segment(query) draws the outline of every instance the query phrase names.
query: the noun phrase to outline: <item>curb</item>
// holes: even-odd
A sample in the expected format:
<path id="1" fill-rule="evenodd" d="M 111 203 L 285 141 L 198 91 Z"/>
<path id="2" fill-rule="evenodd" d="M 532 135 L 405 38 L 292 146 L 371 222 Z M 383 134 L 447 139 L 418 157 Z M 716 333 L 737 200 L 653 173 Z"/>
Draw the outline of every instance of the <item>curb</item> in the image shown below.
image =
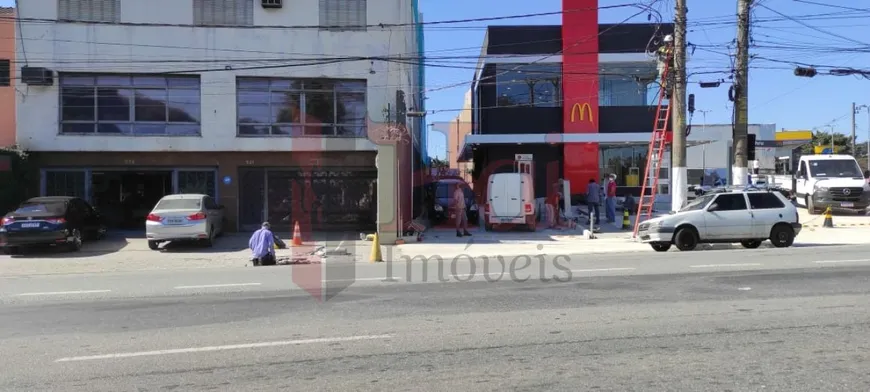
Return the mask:
<path id="1" fill-rule="evenodd" d="M 857 227 L 870 226 L 870 223 L 854 223 L 852 224 L 835 224 L 832 226 L 837 227 Z M 824 226 L 821 224 L 807 225 L 805 224 L 801 227 L 808 228 L 820 228 Z"/>

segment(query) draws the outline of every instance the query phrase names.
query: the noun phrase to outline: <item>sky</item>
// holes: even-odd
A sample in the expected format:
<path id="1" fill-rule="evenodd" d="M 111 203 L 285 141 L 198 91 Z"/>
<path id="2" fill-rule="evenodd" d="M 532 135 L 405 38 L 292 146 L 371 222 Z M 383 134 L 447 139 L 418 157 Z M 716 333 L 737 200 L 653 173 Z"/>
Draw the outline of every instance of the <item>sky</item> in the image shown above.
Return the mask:
<path id="1" fill-rule="evenodd" d="M 870 4 L 852 0 L 806 0 L 818 4 L 809 4 L 793 0 L 754 0 L 752 39 L 755 45 L 749 52 L 756 57 L 750 62 L 749 99 L 750 123 L 775 123 L 778 129 L 819 129 L 847 134 L 851 133 L 851 103 L 870 105 L 870 80 L 851 76 L 817 76 L 813 78 L 794 77 L 792 62 L 847 68 L 870 69 Z M 689 82 L 728 80 L 732 63 L 727 53 L 735 51 L 732 43 L 736 36 L 737 0 L 687 0 L 688 42 L 696 46 L 688 61 L 688 72 L 722 72 L 690 76 Z M 497 0 L 420 0 L 425 21 L 447 20 L 560 11 L 562 0 L 511 1 Z M 561 24 L 561 15 L 430 27 L 425 29 L 426 49 L 440 55 L 479 55 L 486 24 Z M 701 88 L 694 82 L 688 92 L 696 95 L 696 110 L 692 123 L 719 123 L 731 123 L 731 107 L 726 82 L 717 88 Z M 464 93 L 469 88 L 468 84 L 430 92 L 426 104 L 428 110 L 460 109 Z M 426 72 L 428 90 L 473 79 L 473 70 L 430 68 Z M 617 23 L 637 11 L 627 9 L 601 10 L 598 23 Z M 429 146 L 430 156 L 443 157 L 447 145 L 444 136 L 430 133 Z M 866 141 L 869 130 L 867 110 L 863 110 L 857 117 L 857 134 L 859 141 Z M 654 8 L 661 12 L 666 22 L 673 21 L 674 0 L 654 1 Z M 458 111 L 440 111 L 427 117 L 429 123 L 453 120 Z M 633 3 L 633 0 L 599 0 L 599 6 Z M 647 23 L 646 15 L 641 15 L 630 22 Z M 797 19 L 789 19 L 775 12 Z M 475 45 L 479 47 L 460 50 Z"/>
<path id="2" fill-rule="evenodd" d="M 750 123 L 774 123 L 779 128 L 832 130 L 847 134 L 851 132 L 851 104 L 870 105 L 870 80 L 856 77 L 819 75 L 814 78 L 800 78 L 793 75 L 794 62 L 840 68 L 870 69 L 870 4 L 853 0 L 754 0 L 752 35 L 753 44 L 749 86 Z M 734 48 L 732 43 L 736 35 L 736 0 L 686 0 L 688 9 L 688 42 L 696 47 L 688 59 L 689 93 L 696 95 L 696 111 L 692 123 L 731 123 L 731 112 L 727 82 L 716 88 L 700 88 L 696 81 L 728 81 Z M 425 45 L 428 56 L 454 56 L 465 58 L 449 62 L 457 67 L 426 67 L 426 83 L 427 95 L 426 109 L 435 112 L 426 118 L 429 123 L 454 120 L 463 104 L 463 98 L 470 85 L 487 25 L 561 24 L 561 15 L 484 22 L 427 25 L 425 29 Z M 425 22 L 552 12 L 561 10 L 562 0 L 420 0 Z M 674 0 L 599 0 L 599 6 L 633 3 L 637 1 L 653 5 L 662 15 L 665 22 L 673 21 Z M 599 11 L 599 23 L 616 23 L 635 13 L 636 9 L 620 8 Z M 429 155 L 443 157 L 446 144 L 443 135 L 430 134 Z M 867 111 L 863 110 L 857 117 L 859 141 L 866 141 L 870 130 Z M 643 14 L 628 22 L 647 23 L 647 15 Z M 1 6 L 11 6 L 14 0 L 0 0 Z"/>

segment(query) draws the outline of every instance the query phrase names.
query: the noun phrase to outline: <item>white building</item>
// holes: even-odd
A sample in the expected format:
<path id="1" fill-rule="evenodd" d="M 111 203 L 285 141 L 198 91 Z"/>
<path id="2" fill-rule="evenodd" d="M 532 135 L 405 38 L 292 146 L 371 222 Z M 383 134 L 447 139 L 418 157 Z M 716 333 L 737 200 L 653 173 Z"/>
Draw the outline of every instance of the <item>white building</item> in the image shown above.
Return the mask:
<path id="1" fill-rule="evenodd" d="M 699 184 L 701 175 L 706 172 L 705 179 L 705 185 L 711 185 L 717 176 L 727 181 L 732 178 L 733 152 L 733 126 L 729 124 L 694 124 L 688 137 L 688 141 L 708 141 L 687 148 L 687 166 L 689 173 L 689 184 Z M 766 169 L 773 170 L 775 165 L 776 147 L 755 147 L 755 160 L 750 161 L 750 169 L 759 169 L 760 174 Z M 748 134 L 755 134 L 757 142 L 775 140 L 776 124 L 748 124 Z"/>
<path id="2" fill-rule="evenodd" d="M 142 193 L 142 209 L 167 192 L 210 192 L 226 207 L 230 227 L 251 228 L 266 220 L 286 228 L 304 217 L 288 212 L 287 201 L 322 207 L 319 229 L 373 227 L 377 220 L 383 230 L 395 230 L 397 217 L 410 214 L 410 161 L 375 169 L 377 154 L 381 163 L 412 155 L 409 142 L 397 150 L 392 146 L 376 145 L 387 126 L 405 119 L 404 110 L 422 110 L 422 68 L 413 59 L 422 52 L 422 32 L 416 0 L 30 0 L 19 3 L 18 17 L 22 20 L 17 48 L 18 67 L 27 66 L 32 74 L 20 87 L 17 102 L 17 143 L 32 151 L 41 168 L 40 194 L 80 195 L 105 210 L 118 208 L 120 194 Z M 425 136 L 419 133 L 422 118 L 408 123 L 415 150 L 425 151 Z M 308 200 L 300 189 L 310 177 L 315 196 Z M 318 167 L 308 176 L 310 164 Z"/>

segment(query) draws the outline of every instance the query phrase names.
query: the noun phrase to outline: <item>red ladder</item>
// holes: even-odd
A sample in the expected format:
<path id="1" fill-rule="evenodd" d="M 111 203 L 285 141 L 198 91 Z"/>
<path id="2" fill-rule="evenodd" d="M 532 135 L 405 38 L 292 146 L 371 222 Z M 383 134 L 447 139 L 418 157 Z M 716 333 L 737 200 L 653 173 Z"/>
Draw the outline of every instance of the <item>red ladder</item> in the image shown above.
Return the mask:
<path id="1" fill-rule="evenodd" d="M 669 65 L 672 52 L 668 51 L 661 77 L 661 84 L 653 129 L 644 176 L 633 233 L 636 238 L 640 222 L 651 219 L 658 186 L 662 162 L 667 145 L 671 142 L 672 132 L 668 129 L 670 117 L 670 95 L 667 91 L 672 89 L 671 83 L 669 79 Z M 648 196 L 646 190 L 649 185 L 651 190 Z"/>

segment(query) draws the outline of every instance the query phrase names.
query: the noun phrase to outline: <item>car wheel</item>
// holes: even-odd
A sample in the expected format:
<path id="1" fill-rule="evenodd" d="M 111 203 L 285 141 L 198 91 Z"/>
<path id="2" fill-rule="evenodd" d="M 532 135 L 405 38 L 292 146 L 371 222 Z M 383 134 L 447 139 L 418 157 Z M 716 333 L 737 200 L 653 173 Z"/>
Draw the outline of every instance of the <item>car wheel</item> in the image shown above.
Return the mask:
<path id="1" fill-rule="evenodd" d="M 211 227 L 208 232 L 207 237 L 202 242 L 203 246 L 208 247 L 212 247 L 214 243 L 214 229 L 215 228 Z"/>
<path id="2" fill-rule="evenodd" d="M 149 240 L 148 243 L 149 248 L 152 250 L 159 250 L 159 243 L 160 242 L 156 241 Z"/>
<path id="3" fill-rule="evenodd" d="M 755 249 L 759 247 L 761 245 L 762 241 L 758 240 L 745 240 L 740 242 L 742 246 L 748 249 Z"/>
<path id="4" fill-rule="evenodd" d="M 780 248 L 789 247 L 793 245 L 795 237 L 794 231 L 791 227 L 784 224 L 778 224 L 772 229 L 770 239 L 771 243 L 776 247 Z"/>
<path id="5" fill-rule="evenodd" d="M 73 237 L 72 241 L 68 243 L 68 250 L 75 252 L 81 250 L 83 241 L 82 240 L 82 235 L 80 229 L 73 229 L 71 235 Z"/>
<path id="6" fill-rule="evenodd" d="M 811 197 L 807 196 L 805 200 L 805 203 L 807 207 L 808 212 L 812 215 L 816 215 L 818 213 L 815 207 Z"/>
<path id="7" fill-rule="evenodd" d="M 649 244 L 651 245 L 651 246 L 655 251 L 660 252 L 665 252 L 669 250 L 671 248 L 672 244 L 667 242 L 654 242 Z"/>
<path id="8" fill-rule="evenodd" d="M 697 232 L 691 228 L 682 228 L 675 234 L 674 238 L 674 242 L 679 250 L 684 251 L 689 251 L 693 250 L 697 247 L 699 240 Z"/>

